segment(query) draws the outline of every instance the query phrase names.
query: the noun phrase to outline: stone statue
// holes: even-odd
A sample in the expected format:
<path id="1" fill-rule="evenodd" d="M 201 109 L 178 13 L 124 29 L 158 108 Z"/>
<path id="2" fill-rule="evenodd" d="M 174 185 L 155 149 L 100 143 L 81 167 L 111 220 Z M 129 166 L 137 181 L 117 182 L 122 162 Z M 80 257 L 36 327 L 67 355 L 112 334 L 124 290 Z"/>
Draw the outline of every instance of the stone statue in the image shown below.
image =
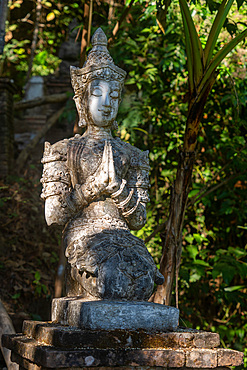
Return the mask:
<path id="1" fill-rule="evenodd" d="M 141 229 L 146 221 L 146 204 L 148 200 L 149 176 L 148 151 L 144 152 L 112 136 L 111 131 L 116 125 L 116 118 L 126 72 L 115 65 L 107 49 L 107 39 L 103 31 L 99 28 L 92 37 L 92 47 L 83 68 L 71 67 L 72 84 L 75 92 L 74 98 L 79 116 L 79 125 L 87 127 L 85 133 L 53 144 L 46 142 L 43 159 L 44 169 L 41 181 L 43 185 L 42 197 L 45 201 L 45 217 L 48 225 L 54 224 L 65 225 L 63 236 L 65 254 L 68 259 L 67 296 L 81 296 L 88 300 L 148 300 L 153 291 L 154 283 L 162 284 L 164 279 L 157 268 L 143 241 L 132 235 L 129 231 Z"/>

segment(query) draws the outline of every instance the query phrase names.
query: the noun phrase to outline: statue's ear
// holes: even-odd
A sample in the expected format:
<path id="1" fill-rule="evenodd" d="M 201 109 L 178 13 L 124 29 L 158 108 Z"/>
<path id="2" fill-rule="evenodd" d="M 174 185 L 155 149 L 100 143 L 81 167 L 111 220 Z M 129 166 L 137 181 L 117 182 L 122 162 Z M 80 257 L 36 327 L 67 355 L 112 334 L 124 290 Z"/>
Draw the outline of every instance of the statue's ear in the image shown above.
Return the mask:
<path id="1" fill-rule="evenodd" d="M 115 119 L 114 121 L 111 128 L 113 130 L 118 130 L 118 123 Z"/>
<path id="2" fill-rule="evenodd" d="M 74 99 L 76 106 L 79 117 L 78 127 L 86 127 L 87 125 L 87 123 L 85 119 L 85 109 L 80 96 L 76 96 L 72 99 Z"/>

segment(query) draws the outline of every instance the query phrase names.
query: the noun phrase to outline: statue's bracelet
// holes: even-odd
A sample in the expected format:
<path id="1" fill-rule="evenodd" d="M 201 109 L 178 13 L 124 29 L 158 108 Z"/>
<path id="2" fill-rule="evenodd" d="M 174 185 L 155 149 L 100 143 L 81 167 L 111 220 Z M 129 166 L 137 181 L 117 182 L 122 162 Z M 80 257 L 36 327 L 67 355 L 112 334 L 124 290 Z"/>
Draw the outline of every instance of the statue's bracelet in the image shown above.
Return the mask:
<path id="1" fill-rule="evenodd" d="M 113 199 L 117 197 L 122 193 L 125 186 L 127 182 L 125 179 L 123 179 L 119 189 L 117 189 L 119 190 L 111 194 L 111 196 Z"/>

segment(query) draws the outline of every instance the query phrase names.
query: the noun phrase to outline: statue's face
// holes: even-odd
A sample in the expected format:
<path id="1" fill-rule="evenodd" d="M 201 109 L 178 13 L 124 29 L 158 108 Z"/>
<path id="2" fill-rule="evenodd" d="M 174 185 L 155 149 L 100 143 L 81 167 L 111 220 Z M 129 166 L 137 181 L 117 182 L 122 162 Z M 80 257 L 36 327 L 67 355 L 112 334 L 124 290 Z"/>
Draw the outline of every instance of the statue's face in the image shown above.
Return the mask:
<path id="1" fill-rule="evenodd" d="M 115 119 L 117 115 L 120 97 L 120 83 L 116 81 L 111 81 L 107 82 L 100 79 L 96 79 L 91 82 L 88 87 L 89 91 L 88 105 L 89 115 L 91 123 L 97 126 L 102 127 L 110 127 Z"/>

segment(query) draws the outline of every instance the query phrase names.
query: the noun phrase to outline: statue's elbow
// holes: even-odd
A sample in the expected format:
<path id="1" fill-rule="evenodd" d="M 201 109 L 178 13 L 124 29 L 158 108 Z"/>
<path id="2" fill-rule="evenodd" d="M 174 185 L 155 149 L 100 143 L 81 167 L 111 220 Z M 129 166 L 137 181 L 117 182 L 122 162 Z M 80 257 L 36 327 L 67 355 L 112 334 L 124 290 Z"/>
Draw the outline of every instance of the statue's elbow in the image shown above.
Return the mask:
<path id="1" fill-rule="evenodd" d="M 139 217 L 132 217 L 129 221 L 129 226 L 131 230 L 137 230 L 135 231 L 142 229 L 144 226 L 146 222 L 146 215 L 142 215 L 140 216 L 139 214 Z"/>
<path id="2" fill-rule="evenodd" d="M 64 218 L 64 214 L 61 214 L 61 210 L 59 206 L 59 204 L 54 204 L 56 203 L 56 199 L 48 198 L 45 203 L 45 219 L 48 226 L 52 225 L 53 224 L 63 225 L 67 222 L 66 221 Z"/>

